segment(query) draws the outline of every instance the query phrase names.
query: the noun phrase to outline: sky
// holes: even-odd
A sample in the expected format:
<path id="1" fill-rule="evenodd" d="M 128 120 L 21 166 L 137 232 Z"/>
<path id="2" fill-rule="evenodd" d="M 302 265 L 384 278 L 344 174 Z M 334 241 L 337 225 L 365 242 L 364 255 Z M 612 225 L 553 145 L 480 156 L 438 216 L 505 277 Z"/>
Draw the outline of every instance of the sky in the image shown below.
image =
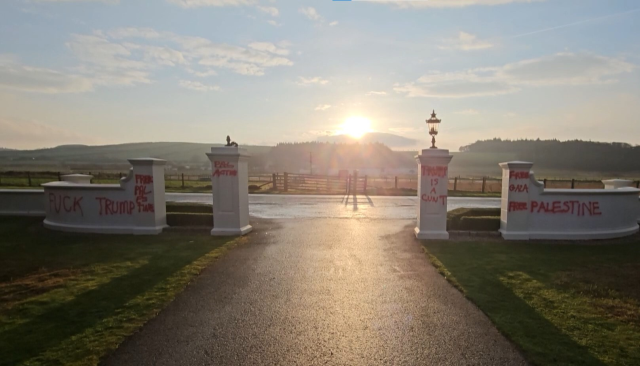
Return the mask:
<path id="1" fill-rule="evenodd" d="M 77 143 L 95 145 L 132 142 L 169 141 L 223 143 L 227 135 L 242 145 L 274 145 L 279 142 L 306 141 L 343 132 L 345 121 L 370 121 L 369 131 L 390 133 L 418 140 L 415 150 L 430 146 L 426 122 L 433 108 L 442 120 L 437 146 L 454 151 L 479 139 L 506 138 L 577 139 L 640 144 L 640 2 L 633 0 L 438 0 L 421 1 L 231 0 L 5 0 L 0 3 L 0 147 L 29 149 Z"/>

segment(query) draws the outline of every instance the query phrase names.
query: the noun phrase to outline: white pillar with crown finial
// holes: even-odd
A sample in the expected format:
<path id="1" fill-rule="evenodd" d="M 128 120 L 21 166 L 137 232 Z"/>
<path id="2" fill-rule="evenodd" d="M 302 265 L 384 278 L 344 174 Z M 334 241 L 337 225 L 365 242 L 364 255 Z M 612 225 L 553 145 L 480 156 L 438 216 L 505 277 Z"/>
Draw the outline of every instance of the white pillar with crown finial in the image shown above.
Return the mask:
<path id="1" fill-rule="evenodd" d="M 248 233 L 253 229 L 249 222 L 248 197 L 248 160 L 249 156 L 246 149 L 235 146 L 226 146 L 224 147 L 213 147 L 207 155 L 211 162 L 212 170 L 213 217 L 214 225 L 210 235 L 219 236 L 228 236 L 243 235 Z"/>
<path id="2" fill-rule="evenodd" d="M 418 163 L 418 196 L 419 200 L 417 224 L 415 231 L 417 239 L 448 239 L 449 235 L 446 228 L 447 222 L 448 175 L 448 166 L 453 156 L 449 154 L 449 150 L 433 149 L 424 149 L 420 155 L 416 156 L 416 160 Z"/>
<path id="3" fill-rule="evenodd" d="M 417 224 L 415 231 L 417 239 L 448 239 L 449 235 L 446 228 L 447 220 L 448 176 L 448 166 L 452 158 L 448 150 L 443 149 L 439 149 L 435 146 L 438 130 L 441 120 L 437 118 L 434 110 L 427 122 L 429 133 L 432 137 L 432 144 L 431 148 L 422 150 L 422 154 L 415 157 L 418 163 L 418 194 L 419 202 Z"/>

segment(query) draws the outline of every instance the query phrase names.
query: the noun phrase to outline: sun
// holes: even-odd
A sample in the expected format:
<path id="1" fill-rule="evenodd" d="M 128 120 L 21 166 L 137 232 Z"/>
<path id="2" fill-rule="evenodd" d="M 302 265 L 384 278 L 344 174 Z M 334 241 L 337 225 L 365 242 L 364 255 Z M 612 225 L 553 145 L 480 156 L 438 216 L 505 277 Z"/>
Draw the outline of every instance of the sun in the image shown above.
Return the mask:
<path id="1" fill-rule="evenodd" d="M 357 139 L 361 138 L 364 134 L 370 132 L 371 122 L 369 119 L 361 116 L 352 116 L 347 118 L 341 126 L 340 133 L 349 135 Z"/>

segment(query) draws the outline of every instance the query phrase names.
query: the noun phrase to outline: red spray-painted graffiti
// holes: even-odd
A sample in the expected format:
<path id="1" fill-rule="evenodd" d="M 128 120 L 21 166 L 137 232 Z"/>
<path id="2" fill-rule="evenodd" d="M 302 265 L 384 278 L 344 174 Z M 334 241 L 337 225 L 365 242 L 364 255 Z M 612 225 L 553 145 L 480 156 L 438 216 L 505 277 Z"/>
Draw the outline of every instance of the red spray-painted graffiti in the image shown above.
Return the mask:
<path id="1" fill-rule="evenodd" d="M 448 167 L 446 166 L 422 166 L 421 169 L 421 176 L 425 176 L 446 177 L 448 173 Z"/>
<path id="2" fill-rule="evenodd" d="M 555 201 L 551 202 L 535 201 L 531 201 L 531 212 L 534 213 L 559 214 L 569 214 L 579 216 L 601 216 L 602 214 L 600 207 L 600 202 L 594 201 L 583 202 L 579 201 Z"/>
<path id="3" fill-rule="evenodd" d="M 526 211 L 527 211 L 528 207 L 527 202 L 521 202 L 511 201 L 513 202 L 509 202 L 508 209 L 509 212 Z"/>
<path id="4" fill-rule="evenodd" d="M 215 160 L 214 165 L 215 170 L 212 175 L 213 177 L 224 176 L 237 176 L 237 170 L 231 168 L 235 168 L 235 166 L 229 162 L 223 161 L 216 161 Z"/>
<path id="5" fill-rule="evenodd" d="M 136 204 L 139 212 L 155 212 L 154 203 L 148 203 L 148 195 L 152 193 L 152 189 L 146 190 L 149 188 L 148 186 L 153 184 L 153 176 L 149 175 L 140 175 L 136 174 L 136 185 L 134 191 L 134 195 L 136 200 Z"/>
<path id="6" fill-rule="evenodd" d="M 522 193 L 523 192 L 529 192 L 528 185 L 529 184 L 511 184 L 509 187 L 509 191 L 512 192 Z"/>
<path id="7" fill-rule="evenodd" d="M 125 200 L 117 201 L 104 197 L 96 197 L 96 199 L 99 203 L 99 216 L 108 215 L 131 215 L 134 211 L 135 207 L 135 203 L 130 200 Z"/>
<path id="8" fill-rule="evenodd" d="M 67 195 L 57 195 L 53 193 L 49 193 L 49 200 L 50 208 L 52 209 L 57 213 L 63 212 L 68 213 L 77 213 L 79 212 L 82 217 L 83 215 L 83 211 L 81 203 L 83 197 L 71 197 Z"/>
<path id="9" fill-rule="evenodd" d="M 518 180 L 519 179 L 529 179 L 530 175 L 531 174 L 527 171 L 510 171 L 509 173 L 509 177 L 510 181 L 512 179 Z"/>
<path id="10" fill-rule="evenodd" d="M 152 213 L 156 211 L 153 203 L 149 203 L 149 195 L 152 194 L 153 176 L 149 175 L 142 175 L 136 174 L 135 179 L 134 194 L 135 200 L 115 200 L 105 197 L 96 197 L 96 199 L 99 203 L 99 215 L 131 215 L 135 212 L 142 213 Z"/>
<path id="11" fill-rule="evenodd" d="M 439 203 L 444 206 L 446 206 L 447 196 L 448 195 L 442 195 L 436 196 L 424 194 L 421 196 L 421 200 L 425 202 L 432 203 Z"/>

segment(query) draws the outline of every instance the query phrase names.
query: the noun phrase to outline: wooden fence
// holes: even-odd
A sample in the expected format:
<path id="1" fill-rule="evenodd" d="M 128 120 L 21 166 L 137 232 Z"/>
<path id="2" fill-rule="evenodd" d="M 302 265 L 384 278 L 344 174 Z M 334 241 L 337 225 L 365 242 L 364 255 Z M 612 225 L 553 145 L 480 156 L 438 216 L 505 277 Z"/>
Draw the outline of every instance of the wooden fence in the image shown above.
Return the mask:
<path id="1" fill-rule="evenodd" d="M 295 174 L 289 173 L 255 174 L 249 175 L 249 184 L 253 191 L 260 191 L 271 190 L 280 192 L 316 194 L 343 194 L 347 192 L 354 192 L 372 194 L 382 193 L 389 194 L 399 194 L 403 191 L 417 190 L 418 177 L 371 177 L 359 175 L 354 171 L 351 175 L 344 177 L 320 175 Z M 8 171 L 0 173 L 0 187 L 38 187 L 44 183 L 60 180 L 62 176 L 71 172 L 56 172 Z M 501 193 L 501 179 L 489 177 L 479 178 L 457 177 L 451 177 L 448 184 L 449 190 L 461 192 L 494 193 Z M 165 182 L 168 189 L 181 189 L 206 190 L 211 188 L 210 174 L 195 175 L 191 174 L 165 174 Z M 567 179 L 541 179 L 546 188 L 584 189 L 600 189 L 604 188 L 601 180 Z M 116 183 L 128 173 L 124 172 L 80 172 L 93 175 L 93 183 Z M 635 186 L 640 188 L 640 180 L 635 180 Z"/>

